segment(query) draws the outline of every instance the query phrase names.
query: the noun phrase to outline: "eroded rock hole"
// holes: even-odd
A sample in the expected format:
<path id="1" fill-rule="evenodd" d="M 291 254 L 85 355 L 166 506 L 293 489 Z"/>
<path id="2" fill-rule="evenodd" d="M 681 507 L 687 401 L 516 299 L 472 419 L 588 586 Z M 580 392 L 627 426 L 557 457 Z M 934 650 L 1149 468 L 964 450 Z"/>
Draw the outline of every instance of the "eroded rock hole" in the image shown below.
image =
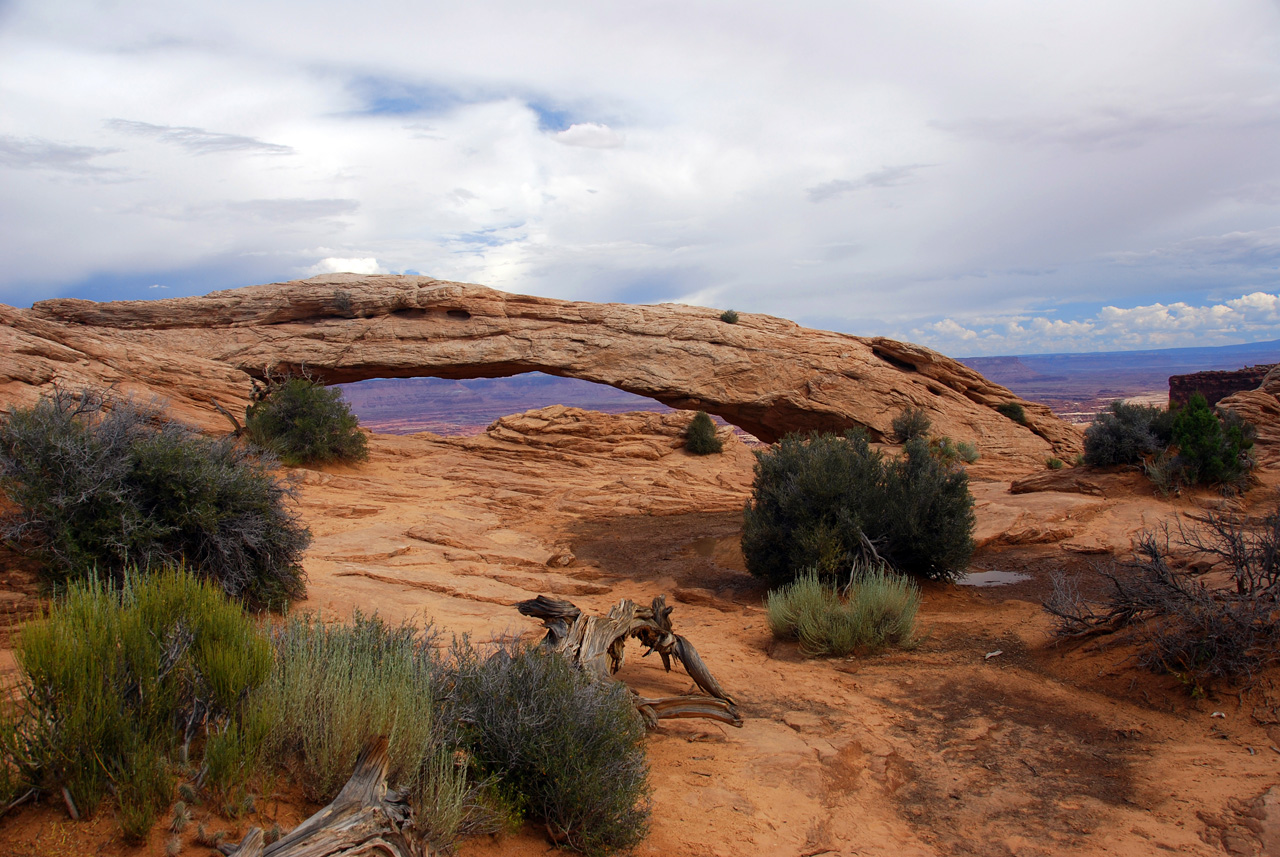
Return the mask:
<path id="1" fill-rule="evenodd" d="M 640 411 L 668 412 L 672 409 L 652 399 L 588 381 L 531 372 L 506 377 L 459 379 L 429 378 L 374 379 L 339 385 L 363 426 L 380 433 L 403 434 L 426 431 L 447 435 L 477 435 L 501 417 L 540 408 L 559 405 L 609 413 Z M 465 317 L 464 311 L 450 311 L 450 317 Z"/>

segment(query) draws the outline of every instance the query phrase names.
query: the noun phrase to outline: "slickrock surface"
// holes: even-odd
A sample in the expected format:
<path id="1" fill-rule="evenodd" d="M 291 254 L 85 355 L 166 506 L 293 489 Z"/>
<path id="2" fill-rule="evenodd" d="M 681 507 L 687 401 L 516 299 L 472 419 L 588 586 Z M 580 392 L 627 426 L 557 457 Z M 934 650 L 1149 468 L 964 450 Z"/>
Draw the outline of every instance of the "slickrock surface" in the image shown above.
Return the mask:
<path id="1" fill-rule="evenodd" d="M 623 597 L 644 601 L 667 592 L 676 624 L 739 703 L 746 724 L 739 730 L 697 721 L 672 721 L 647 738 L 654 806 L 652 833 L 637 849 L 640 855 L 901 855 L 1222 854 L 1224 841 L 1241 853 L 1260 853 L 1268 828 L 1280 822 L 1276 746 L 1280 746 L 1276 695 L 1194 700 L 1176 680 L 1135 671 L 1124 649 L 1050 646 L 1048 620 L 1038 606 L 1054 571 L 1083 569 L 1081 554 L 1123 549 L 1133 531 L 1178 513 L 1203 512 L 1192 497 L 1168 504 L 1127 484 L 1125 473 L 1026 480 L 1026 493 L 1010 494 L 1008 481 L 975 482 L 980 542 L 977 570 L 1021 570 L 1028 580 L 998 589 L 927 585 L 915 649 L 864 658 L 813 661 L 769 637 L 761 589 L 745 571 L 737 540 L 755 458 L 724 428 L 725 454 L 697 457 L 684 452 L 680 438 L 690 413 L 607 415 L 555 406 L 505 418 L 477 437 L 373 436 L 368 464 L 297 470 L 301 513 L 317 537 L 307 557 L 309 598 L 296 606 L 336 621 L 360 610 L 435 624 L 446 644 L 452 635 L 541 637 L 541 625 L 516 614 L 514 603 L 541 593 L 568 598 L 587 611 L 603 612 Z M 109 809 L 84 824 L 69 821 L 56 801 L 0 819 L 0 855 L 86 853 L 161 856 L 169 835 L 161 824 L 143 849 L 121 844 Z M 193 807 L 197 820 L 240 836 L 248 825 L 293 827 L 311 811 L 286 795 L 262 798 L 254 815 L 235 821 L 213 818 L 211 802 Z M 647 696 L 683 693 L 692 683 L 678 668 L 668 675 L 633 643 L 622 676 Z M 531 825 L 515 835 L 465 842 L 461 857 L 532 857 L 549 851 L 544 832 Z"/>
<path id="2" fill-rule="evenodd" d="M 891 420 L 906 406 L 922 407 L 932 419 L 937 433 L 976 442 L 986 460 L 1033 466 L 1052 454 L 1067 460 L 1080 451 L 1080 431 L 1058 419 L 1044 406 L 1024 401 L 956 361 L 921 346 L 808 329 L 782 319 L 745 313 L 737 325 L 721 322 L 717 310 L 679 305 L 645 306 L 572 302 L 508 294 L 479 286 L 416 277 L 343 275 L 166 300 L 103 303 L 66 299 L 39 302 L 30 310 L 0 308 L 0 345 L 21 358 L 0 368 L 0 396 L 28 402 L 57 378 L 76 384 L 96 377 L 162 393 L 183 413 L 203 412 L 201 423 L 213 428 L 222 419 L 210 416 L 209 403 L 215 397 L 231 410 L 241 412 L 250 390 L 249 375 L 301 366 L 332 384 L 378 377 L 497 377 L 535 370 L 607 384 L 678 408 L 708 410 L 769 443 L 789 431 L 864 426 L 878 440 L 891 437 Z M 1028 423 L 1021 426 L 993 410 L 1007 401 L 1022 404 Z"/>

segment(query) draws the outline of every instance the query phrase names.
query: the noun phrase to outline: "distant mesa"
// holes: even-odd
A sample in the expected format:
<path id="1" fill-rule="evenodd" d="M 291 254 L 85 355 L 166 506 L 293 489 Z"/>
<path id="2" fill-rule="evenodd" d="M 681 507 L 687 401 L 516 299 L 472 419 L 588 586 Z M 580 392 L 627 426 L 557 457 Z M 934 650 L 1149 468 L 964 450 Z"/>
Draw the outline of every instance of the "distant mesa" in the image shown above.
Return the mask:
<path id="1" fill-rule="evenodd" d="M 1169 376 L 1169 398 L 1170 406 L 1181 406 L 1186 404 L 1194 393 L 1201 393 L 1210 405 L 1216 405 L 1221 399 L 1239 392 L 1254 390 L 1261 384 L 1267 375 L 1277 364 L 1264 364 L 1231 371 L 1206 371 L 1187 374 Z"/>
<path id="2" fill-rule="evenodd" d="M 302 368 L 330 384 L 377 378 L 499 378 L 535 371 L 608 385 L 676 408 L 707 411 L 769 443 L 792 431 L 864 428 L 874 440 L 892 440 L 891 419 L 908 405 L 925 410 L 938 433 L 976 442 L 984 460 L 1037 464 L 1050 455 L 1068 459 L 1081 449 L 1080 431 L 1058 419 L 1045 406 L 1023 400 L 959 362 L 927 348 L 894 340 L 807 329 L 784 319 L 742 312 L 738 325 L 722 324 L 719 310 L 681 305 L 634 305 L 573 302 L 510 294 L 479 286 L 411 276 L 329 274 L 307 280 L 215 292 L 202 297 L 102 303 L 70 299 L 45 300 L 26 310 L 0 306 L 0 350 L 13 357 L 0 366 L 0 402 L 31 402 L 53 384 L 117 384 L 126 391 L 165 397 L 178 415 L 214 431 L 226 425 L 213 409 L 214 399 L 232 411 L 247 403 L 253 376 Z M 1025 425 L 998 414 L 995 406 L 1013 401 L 1023 405 Z"/>

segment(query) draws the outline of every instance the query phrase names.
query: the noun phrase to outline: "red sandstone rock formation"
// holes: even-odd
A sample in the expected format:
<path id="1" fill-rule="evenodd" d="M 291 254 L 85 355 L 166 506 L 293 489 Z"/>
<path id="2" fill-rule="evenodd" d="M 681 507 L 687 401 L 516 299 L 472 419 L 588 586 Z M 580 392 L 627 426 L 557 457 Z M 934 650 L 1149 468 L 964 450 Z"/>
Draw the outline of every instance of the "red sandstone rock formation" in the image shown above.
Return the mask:
<path id="1" fill-rule="evenodd" d="M 1186 404 L 1194 393 L 1199 392 L 1204 396 L 1210 405 L 1214 405 L 1222 399 L 1235 393 L 1257 389 L 1268 373 L 1277 364 L 1266 364 L 1229 371 L 1207 371 L 1188 374 L 1169 376 L 1169 398 L 1170 406 L 1180 406 Z"/>
<path id="2" fill-rule="evenodd" d="M 724 323 L 714 309 L 677 305 L 592 304 L 507 294 L 484 287 L 418 277 L 331 275 L 309 280 L 217 292 L 201 297 L 105 303 L 66 299 L 39 302 L 28 311 L 0 306 L 0 348 L 16 357 L 0 367 L 0 399 L 30 402 L 51 384 L 118 383 L 126 390 L 153 392 L 169 400 L 180 416 L 211 428 L 224 424 L 211 408 L 214 398 L 233 410 L 247 403 L 251 375 L 303 366 L 330 384 L 379 377 L 500 377 L 534 370 L 607 384 L 683 409 L 700 409 L 719 416 L 768 442 L 792 430 L 866 428 L 874 439 L 891 439 L 891 419 L 908 405 L 926 410 L 938 433 L 976 442 L 985 459 L 1019 464 L 1040 463 L 1046 456 L 1071 457 L 1080 449 L 1080 433 L 1040 405 L 1025 401 L 956 361 L 918 345 L 809 329 L 771 316 L 743 314 L 738 324 Z M 1028 419 L 1022 426 L 995 412 L 1005 402 L 1021 403 Z"/>

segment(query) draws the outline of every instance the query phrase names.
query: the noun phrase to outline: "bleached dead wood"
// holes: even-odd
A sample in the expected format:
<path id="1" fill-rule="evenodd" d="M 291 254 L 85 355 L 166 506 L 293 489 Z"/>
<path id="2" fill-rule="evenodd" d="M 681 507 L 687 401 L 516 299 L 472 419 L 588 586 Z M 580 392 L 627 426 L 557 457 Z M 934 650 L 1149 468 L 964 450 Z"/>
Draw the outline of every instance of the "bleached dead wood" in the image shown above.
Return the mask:
<path id="1" fill-rule="evenodd" d="M 548 631 L 542 645 L 547 649 L 568 657 L 582 668 L 602 678 L 611 678 L 624 664 L 626 639 L 634 637 L 649 648 L 644 655 L 658 652 L 666 670 L 670 672 L 672 659 L 682 664 L 689 675 L 708 696 L 694 694 L 650 699 L 634 695 L 636 707 L 650 726 L 656 726 L 659 719 L 689 717 L 708 718 L 740 727 L 742 722 L 732 697 L 725 692 L 702 660 L 693 644 L 673 631 L 670 615 L 673 609 L 665 604 L 665 596 L 659 594 L 647 608 L 626 598 L 614 606 L 606 616 L 587 615 L 570 602 L 541 595 L 516 605 L 520 613 L 541 620 Z"/>
<path id="2" fill-rule="evenodd" d="M 261 828 L 252 828 L 239 845 L 227 852 L 232 857 L 357 857 L 361 855 L 377 855 L 381 857 L 428 857 L 428 851 L 414 825 L 411 812 L 406 802 L 387 788 L 388 746 L 386 737 L 378 737 L 369 742 L 359 756 L 352 776 L 334 800 L 275 843 L 267 846 Z"/>

